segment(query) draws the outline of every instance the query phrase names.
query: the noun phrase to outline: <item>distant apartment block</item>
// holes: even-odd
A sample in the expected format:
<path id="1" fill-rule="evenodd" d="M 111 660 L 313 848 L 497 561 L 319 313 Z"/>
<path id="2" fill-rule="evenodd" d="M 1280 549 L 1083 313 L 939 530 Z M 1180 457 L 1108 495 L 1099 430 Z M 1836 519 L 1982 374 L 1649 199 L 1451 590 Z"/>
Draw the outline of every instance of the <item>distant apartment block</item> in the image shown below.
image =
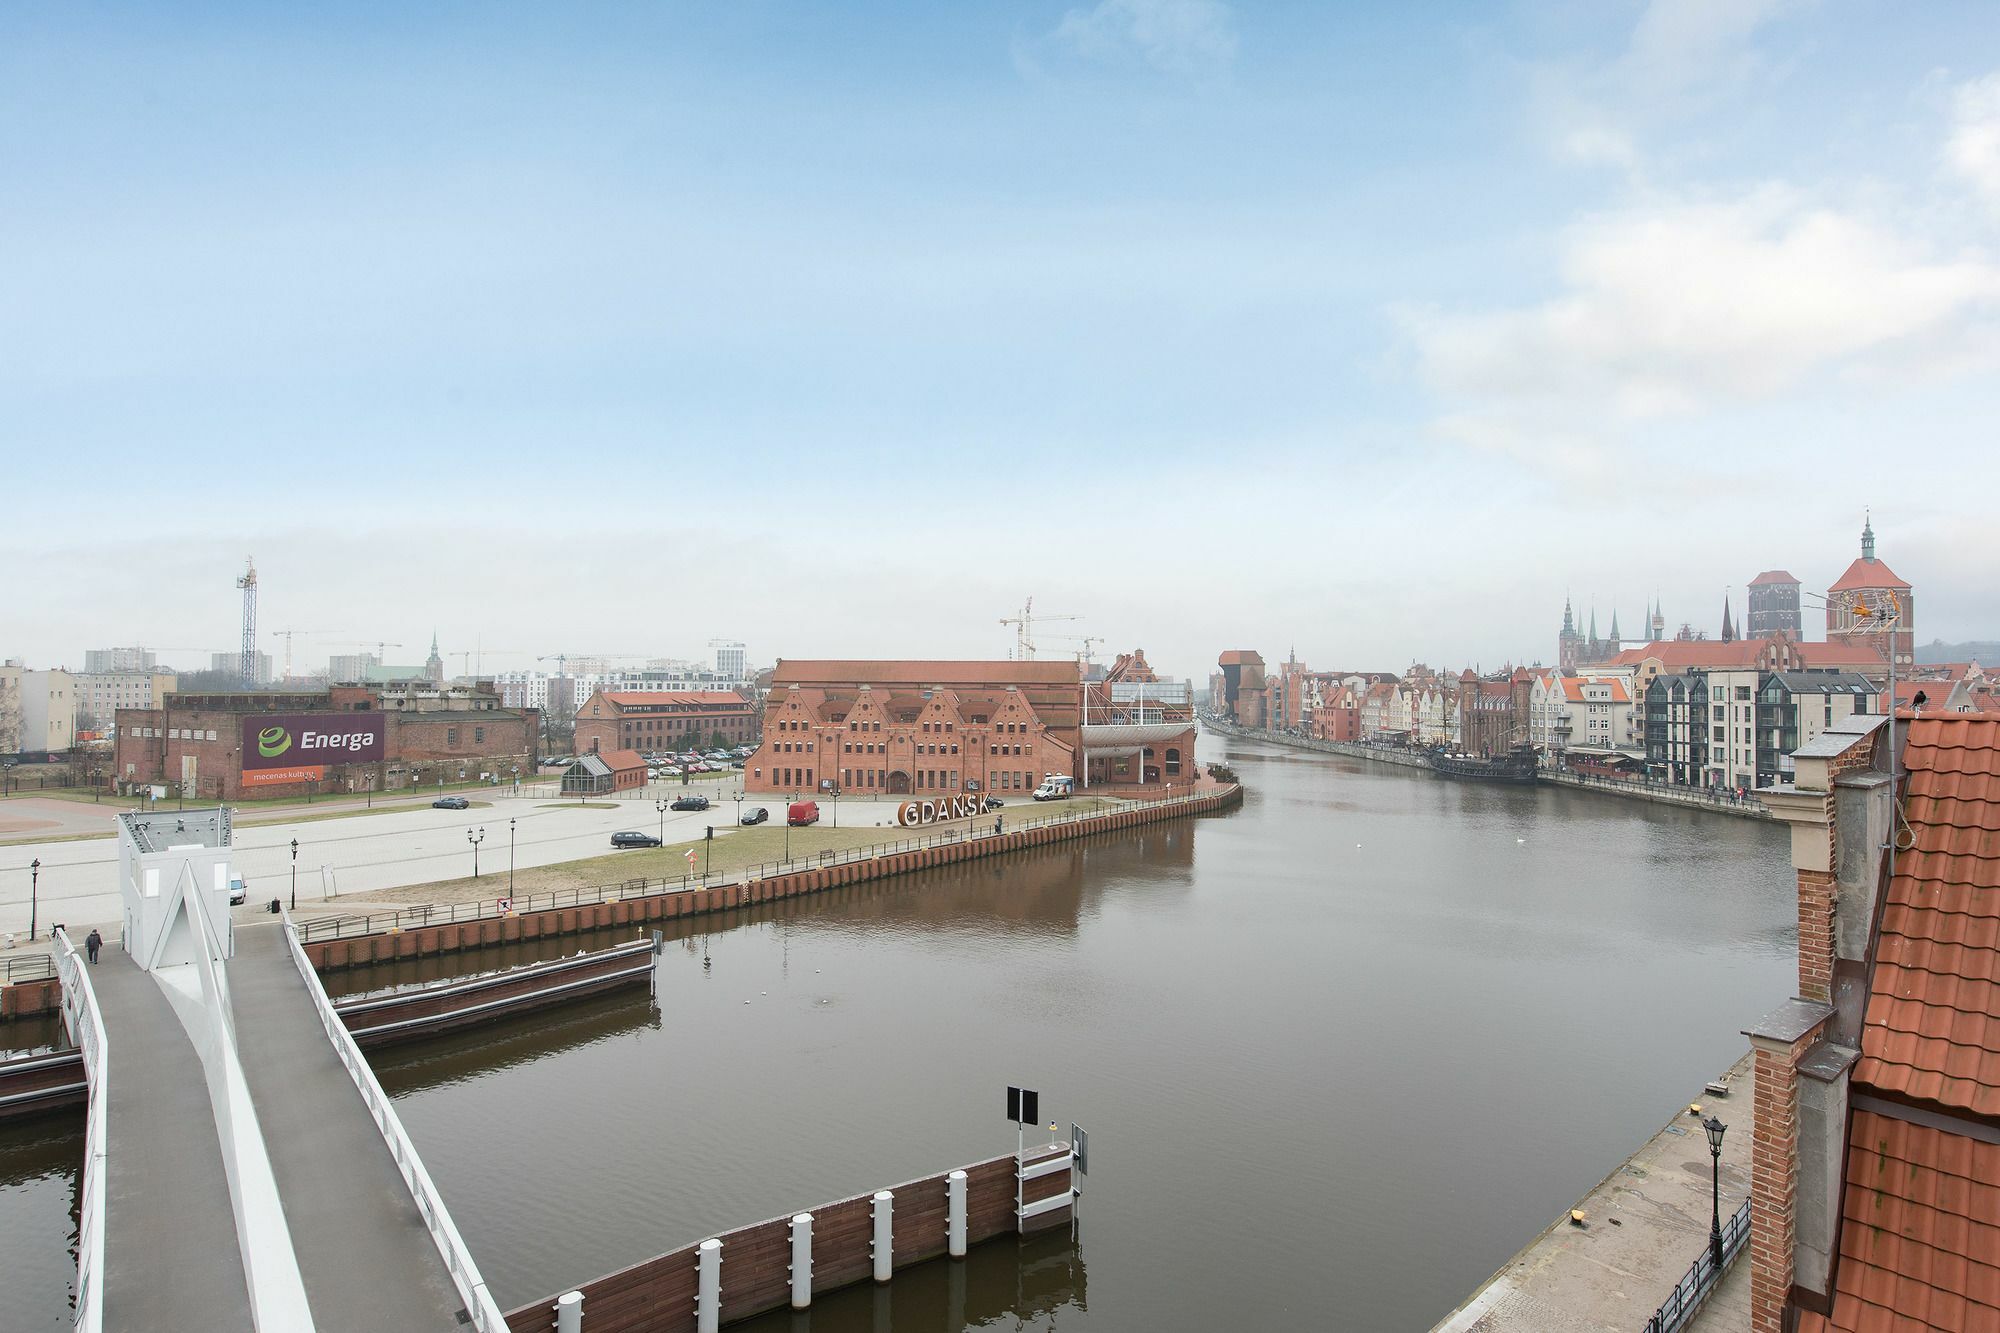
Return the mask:
<path id="1" fill-rule="evenodd" d="M 19 735 L 17 749 L 21 754 L 50 754 L 67 752 L 74 744 L 77 691 L 75 678 L 65 670 L 23 670 L 19 674 Z"/>
<path id="2" fill-rule="evenodd" d="M 77 697 L 76 715 L 80 719 L 88 719 L 99 731 L 108 731 L 113 725 L 118 710 L 125 708 L 158 708 L 176 686 L 177 677 L 172 671 L 88 671 L 74 675 Z"/>
<path id="3" fill-rule="evenodd" d="M 156 653 L 142 647 L 129 647 L 86 650 L 85 671 L 89 673 L 123 673 L 150 672 L 157 669 Z"/>
<path id="4" fill-rule="evenodd" d="M 240 673 L 242 660 L 240 652 L 211 653 L 210 671 L 234 673 Z M 257 653 L 254 658 L 255 672 L 255 683 L 262 685 L 271 683 L 273 679 L 273 659 L 269 653 Z"/>

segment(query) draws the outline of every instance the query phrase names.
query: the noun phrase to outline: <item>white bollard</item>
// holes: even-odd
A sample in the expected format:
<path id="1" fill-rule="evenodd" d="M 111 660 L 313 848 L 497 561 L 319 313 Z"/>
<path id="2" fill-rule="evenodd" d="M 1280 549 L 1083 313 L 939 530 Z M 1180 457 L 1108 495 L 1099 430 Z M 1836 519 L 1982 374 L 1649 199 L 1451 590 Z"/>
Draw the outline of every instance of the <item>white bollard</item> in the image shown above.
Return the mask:
<path id="1" fill-rule="evenodd" d="M 573 1290 L 564 1294 L 558 1298 L 555 1305 L 556 1323 L 556 1333 L 581 1333 L 583 1298 L 582 1293 Z"/>
<path id="2" fill-rule="evenodd" d="M 791 1218 L 791 1255 L 790 1278 L 791 1308 L 802 1311 L 810 1306 L 812 1298 L 812 1239 L 813 1217 L 811 1213 L 800 1213 Z"/>
<path id="3" fill-rule="evenodd" d="M 710 1238 L 699 1243 L 698 1254 L 697 1333 L 718 1333 L 720 1319 L 720 1302 L 722 1243 L 719 1239 Z"/>
<path id="4" fill-rule="evenodd" d="M 968 1180 L 967 1173 L 961 1169 L 950 1172 L 947 1178 L 948 1204 L 948 1252 L 951 1257 L 964 1258 L 967 1252 L 967 1214 Z"/>
<path id="5" fill-rule="evenodd" d="M 883 1283 L 890 1281 L 893 1271 L 893 1226 L 892 1222 L 893 1194 L 889 1191 L 879 1191 L 873 1195 L 873 1239 L 872 1243 L 873 1275 L 876 1282 Z"/>

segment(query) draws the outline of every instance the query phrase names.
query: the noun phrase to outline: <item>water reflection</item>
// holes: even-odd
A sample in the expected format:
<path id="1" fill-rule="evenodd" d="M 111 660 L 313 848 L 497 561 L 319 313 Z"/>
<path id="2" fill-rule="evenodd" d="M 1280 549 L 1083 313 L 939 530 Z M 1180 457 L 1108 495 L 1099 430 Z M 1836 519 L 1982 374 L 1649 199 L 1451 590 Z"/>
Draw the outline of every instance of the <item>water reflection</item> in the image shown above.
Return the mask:
<path id="1" fill-rule="evenodd" d="M 747 1333 L 919 1333 L 990 1328 L 1054 1330 L 1064 1326 L 1070 1314 L 1087 1311 L 1085 1266 L 1079 1241 L 1061 1229 L 1021 1240 L 995 1240 L 972 1250 L 964 1261 L 939 1260 L 899 1271 L 889 1285 L 860 1284 L 818 1298 L 808 1311 L 778 1311 L 737 1326 Z"/>

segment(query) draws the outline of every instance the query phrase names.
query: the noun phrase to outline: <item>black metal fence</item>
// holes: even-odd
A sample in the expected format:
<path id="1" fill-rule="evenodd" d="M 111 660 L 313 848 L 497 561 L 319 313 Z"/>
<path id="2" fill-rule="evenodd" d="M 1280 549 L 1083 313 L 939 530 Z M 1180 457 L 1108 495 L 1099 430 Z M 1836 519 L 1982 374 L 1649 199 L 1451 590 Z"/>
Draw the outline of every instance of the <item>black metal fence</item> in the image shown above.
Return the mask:
<path id="1" fill-rule="evenodd" d="M 1659 1309 L 1644 1326 L 1643 1333 L 1675 1333 L 1684 1328 L 1717 1284 L 1748 1239 L 1750 1224 L 1750 1205 L 1747 1199 L 1724 1225 L 1722 1263 L 1717 1266 L 1710 1246 L 1705 1243 L 1698 1258 Z"/>
<path id="2" fill-rule="evenodd" d="M 58 974 L 52 957 L 46 954 L 32 954 L 0 960 L 0 984 L 12 984 L 53 978 Z"/>

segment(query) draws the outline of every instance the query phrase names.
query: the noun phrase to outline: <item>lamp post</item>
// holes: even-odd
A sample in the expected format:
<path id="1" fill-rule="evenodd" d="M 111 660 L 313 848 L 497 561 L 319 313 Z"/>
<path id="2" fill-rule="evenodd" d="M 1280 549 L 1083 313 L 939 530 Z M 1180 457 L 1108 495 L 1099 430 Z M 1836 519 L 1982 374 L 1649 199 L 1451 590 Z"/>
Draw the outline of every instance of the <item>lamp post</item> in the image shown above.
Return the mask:
<path id="1" fill-rule="evenodd" d="M 664 799 L 658 799 L 655 803 L 659 814 L 660 844 L 664 846 L 664 815 L 671 807 L 671 802 Z"/>
<path id="2" fill-rule="evenodd" d="M 795 791 L 791 794 L 788 804 L 785 825 L 784 856 L 786 863 L 789 864 L 789 832 L 791 825 L 789 811 L 791 806 L 797 803 L 799 794 Z"/>
<path id="3" fill-rule="evenodd" d="M 290 841 L 290 876 L 291 880 L 290 895 L 291 910 L 296 911 L 296 878 L 299 841 L 295 838 Z"/>
<path id="4" fill-rule="evenodd" d="M 31 918 L 30 937 L 31 941 L 36 938 L 38 926 L 38 879 L 40 862 L 38 857 L 31 861 Z"/>
<path id="5" fill-rule="evenodd" d="M 736 822 L 739 827 L 742 822 L 742 806 L 745 798 L 745 794 L 740 788 L 733 798 L 736 806 Z"/>
<path id="6" fill-rule="evenodd" d="M 467 839 L 473 850 L 474 866 L 474 879 L 479 878 L 479 846 L 483 841 L 486 832 L 482 826 L 475 831 L 469 828 L 467 832 Z"/>
<path id="7" fill-rule="evenodd" d="M 509 855 L 508 898 L 512 898 L 514 890 L 515 844 L 515 830 L 516 820 L 513 816 L 509 818 Z"/>
<path id="8" fill-rule="evenodd" d="M 1719 1273 L 1723 1264 L 1723 1243 L 1719 1212 L 1719 1161 L 1724 1134 L 1727 1127 L 1718 1117 L 1712 1115 L 1704 1118 L 1702 1122 L 1712 1154 L 1712 1220 L 1710 1242 L 1710 1250 L 1712 1265 Z"/>

